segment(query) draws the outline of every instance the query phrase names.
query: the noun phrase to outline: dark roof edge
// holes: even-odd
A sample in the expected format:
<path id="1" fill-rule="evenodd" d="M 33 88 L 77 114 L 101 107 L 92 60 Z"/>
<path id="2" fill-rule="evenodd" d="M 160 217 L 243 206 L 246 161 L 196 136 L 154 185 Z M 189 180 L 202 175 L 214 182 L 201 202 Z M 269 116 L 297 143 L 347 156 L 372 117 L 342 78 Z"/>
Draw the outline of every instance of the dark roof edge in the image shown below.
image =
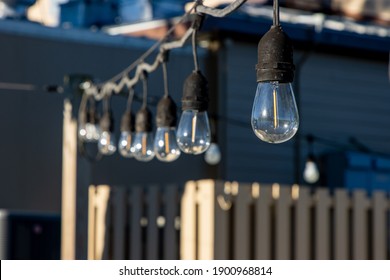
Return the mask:
<path id="1" fill-rule="evenodd" d="M 282 17 L 281 25 L 293 41 L 309 42 L 312 44 L 324 45 L 347 48 L 365 50 L 369 52 L 374 52 L 389 53 L 390 49 L 390 28 L 372 24 L 366 24 L 353 21 L 342 18 L 320 14 L 309 14 L 305 13 L 301 15 L 296 14 L 289 17 Z M 242 34 L 261 36 L 267 32 L 272 24 L 272 18 L 266 14 L 253 16 L 243 12 L 240 12 L 224 18 L 218 18 L 208 17 L 203 28 L 204 31 L 215 31 L 234 32 Z M 299 16 L 300 20 L 296 20 Z"/>

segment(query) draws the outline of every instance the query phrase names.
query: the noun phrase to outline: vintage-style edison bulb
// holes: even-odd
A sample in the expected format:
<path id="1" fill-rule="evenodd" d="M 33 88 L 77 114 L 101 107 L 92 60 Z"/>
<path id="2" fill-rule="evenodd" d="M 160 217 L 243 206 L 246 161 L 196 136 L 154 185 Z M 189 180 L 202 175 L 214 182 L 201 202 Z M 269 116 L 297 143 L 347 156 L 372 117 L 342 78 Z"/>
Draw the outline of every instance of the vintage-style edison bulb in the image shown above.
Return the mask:
<path id="1" fill-rule="evenodd" d="M 116 150 L 116 141 L 114 133 L 112 133 L 109 131 L 103 131 L 101 134 L 98 144 L 98 148 L 99 152 L 103 155 L 112 155 Z"/>
<path id="2" fill-rule="evenodd" d="M 134 156 L 137 160 L 145 162 L 149 161 L 153 159 L 155 155 L 153 147 L 153 134 L 150 132 L 137 132 L 134 139 L 133 143 L 132 148 L 134 151 Z"/>
<path id="3" fill-rule="evenodd" d="M 200 154 L 206 151 L 210 145 L 211 136 L 209 123 L 207 111 L 185 110 L 182 114 L 179 124 L 177 132 L 177 142 L 181 150 L 186 153 L 191 154 Z"/>
<path id="4" fill-rule="evenodd" d="M 134 139 L 134 117 L 130 109 L 127 109 L 124 113 L 121 120 L 121 124 L 120 128 L 121 132 L 118 144 L 118 148 L 119 152 L 123 157 L 128 158 L 132 158 L 134 155 L 134 148 L 132 144 Z"/>
<path id="5" fill-rule="evenodd" d="M 176 127 L 158 127 L 156 133 L 154 143 L 154 150 L 157 158 L 161 161 L 167 162 L 171 162 L 175 160 L 179 157 L 181 153 L 176 140 Z"/>
<path id="6" fill-rule="evenodd" d="M 217 143 L 211 143 L 210 147 L 208 149 L 205 154 L 205 158 L 204 156 L 206 162 L 211 165 L 218 165 L 221 160 L 221 154 L 220 149 Z"/>
<path id="7" fill-rule="evenodd" d="M 102 117 L 100 121 L 100 128 L 102 132 L 101 133 L 98 143 L 98 149 L 101 154 L 106 156 L 111 155 L 116 152 L 116 138 L 115 138 L 112 115 L 111 111 L 106 111 Z"/>
<path id="8" fill-rule="evenodd" d="M 120 137 L 118 144 L 119 153 L 124 157 L 128 158 L 132 158 L 134 155 L 134 148 L 132 144 L 134 137 L 134 133 L 130 131 L 122 131 Z"/>
<path id="9" fill-rule="evenodd" d="M 154 142 L 153 134 L 152 129 L 152 115 L 149 109 L 145 105 L 137 112 L 136 117 L 136 133 L 133 141 L 132 148 L 134 151 L 134 156 L 137 160 L 145 162 L 149 161 L 153 159 L 155 155 L 153 146 Z"/>
<path id="10" fill-rule="evenodd" d="M 316 183 L 319 179 L 320 175 L 317 165 L 314 160 L 313 158 L 308 158 L 308 159 L 306 162 L 304 171 L 303 176 L 304 179 L 307 183 L 312 184 Z"/>
<path id="11" fill-rule="evenodd" d="M 178 146 L 176 138 L 177 107 L 173 99 L 170 97 L 166 87 L 166 94 L 162 97 L 157 106 L 156 122 L 157 128 L 154 143 L 154 150 L 157 158 L 161 161 L 167 162 L 171 162 L 175 160 L 180 156 L 181 152 Z"/>
<path id="12" fill-rule="evenodd" d="M 293 137 L 298 130 L 299 122 L 299 116 L 291 84 L 289 83 L 280 83 L 276 81 L 269 82 L 262 82 L 258 83 L 256 94 L 254 101 L 251 118 L 251 122 L 253 130 L 258 138 L 269 143 L 281 143 L 287 141 Z"/>

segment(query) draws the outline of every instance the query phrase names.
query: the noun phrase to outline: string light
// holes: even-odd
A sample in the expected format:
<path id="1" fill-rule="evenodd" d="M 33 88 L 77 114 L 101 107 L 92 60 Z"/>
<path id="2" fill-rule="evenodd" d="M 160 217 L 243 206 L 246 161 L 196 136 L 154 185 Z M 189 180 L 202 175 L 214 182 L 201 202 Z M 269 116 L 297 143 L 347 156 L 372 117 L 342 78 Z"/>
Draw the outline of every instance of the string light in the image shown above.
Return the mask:
<path id="1" fill-rule="evenodd" d="M 134 152 L 133 141 L 135 135 L 134 130 L 134 115 L 132 114 L 131 107 L 134 95 L 134 91 L 132 87 L 129 92 L 128 100 L 126 109 L 122 117 L 121 122 L 121 133 L 118 144 L 119 153 L 124 157 L 127 158 L 131 158 L 134 156 Z"/>
<path id="2" fill-rule="evenodd" d="M 180 155 L 180 151 L 191 154 L 202 154 L 211 146 L 211 136 L 208 115 L 208 84 L 207 80 L 200 70 L 197 54 L 197 32 L 201 26 L 205 15 L 210 15 L 216 17 L 224 17 L 236 10 L 248 0 L 237 0 L 221 9 L 204 6 L 201 0 L 194 2 L 192 6 L 180 19 L 177 24 L 168 30 L 167 34 L 124 70 L 110 79 L 98 85 L 89 80 L 80 85 L 84 91 L 83 100 L 105 101 L 105 107 L 103 116 L 98 127 L 95 106 L 91 103 L 87 111 L 85 103 L 79 117 L 80 137 L 87 141 L 95 141 L 99 135 L 99 151 L 106 156 L 115 152 L 112 115 L 108 108 L 108 101 L 112 94 L 118 94 L 123 92 L 124 88 L 130 89 L 127 108 L 122 117 L 121 126 L 121 134 L 118 146 L 120 154 L 125 157 L 133 157 L 141 161 L 150 161 L 156 155 L 159 160 L 169 162 L 177 159 Z M 294 74 L 294 66 L 292 62 L 292 48 L 288 38 L 281 28 L 279 21 L 279 8 L 278 1 L 274 0 L 274 23 L 270 30 L 261 40 L 259 46 L 259 62 L 257 66 L 257 75 L 258 87 L 252 113 L 252 127 L 258 137 L 263 140 L 272 143 L 280 143 L 288 140 L 294 135 L 298 128 L 298 115 L 291 86 Z M 177 48 L 181 48 L 191 36 L 194 61 L 194 70 L 186 79 L 183 87 L 182 112 L 179 124 L 176 133 L 176 105 L 168 93 L 166 64 L 168 51 Z M 157 130 L 155 139 L 153 139 L 152 116 L 147 106 L 147 90 L 146 75 L 157 70 L 162 64 L 164 76 L 164 95 L 158 104 L 156 120 Z M 143 105 L 136 115 L 135 122 L 135 136 L 134 131 L 133 116 L 130 108 L 134 93 L 132 89 L 141 79 L 144 87 Z M 189 19 L 193 23 L 180 40 L 167 42 L 177 25 Z M 220 151 L 218 145 L 214 142 L 210 151 L 205 157 L 213 164 L 220 162 Z M 148 64 L 143 61 L 156 50 L 160 46 L 159 52 L 152 63 Z M 135 69 L 134 75 L 131 79 L 128 74 Z M 93 136 L 87 136 L 89 130 L 93 130 Z"/>
<path id="3" fill-rule="evenodd" d="M 179 124 L 177 134 L 177 141 L 180 148 L 183 152 L 190 154 L 200 154 L 206 151 L 210 145 L 211 135 L 207 111 L 209 98 L 208 97 L 208 82 L 201 72 L 199 68 L 197 53 L 196 39 L 197 29 L 199 29 L 203 20 L 203 16 L 198 15 L 193 24 L 194 31 L 192 38 L 192 42 L 194 62 L 194 70 L 187 78 L 184 83 L 182 102 L 182 113 Z"/>
<path id="4" fill-rule="evenodd" d="M 292 138 L 298 130 L 299 122 L 299 116 L 291 83 L 294 77 L 293 50 L 291 42 L 288 36 L 282 29 L 279 20 L 279 5 L 277 0 L 274 0 L 274 20 L 270 30 L 263 36 L 259 43 L 258 49 L 257 80 L 258 84 L 254 101 L 251 118 L 251 122 L 254 133 L 260 139 L 269 143 L 282 143 Z"/>
<path id="5" fill-rule="evenodd" d="M 137 160 L 145 162 L 149 161 L 153 159 L 155 155 L 153 147 L 153 141 L 152 116 L 151 112 L 147 106 L 147 91 L 148 93 L 147 84 L 147 80 L 146 73 L 142 73 L 141 78 L 143 85 L 143 105 L 137 113 L 135 122 L 136 128 L 136 132 L 134 140 L 132 147 L 134 151 L 134 156 Z"/>
<path id="6" fill-rule="evenodd" d="M 95 101 L 92 97 L 87 99 L 87 96 L 84 96 L 80 105 L 79 119 L 78 134 L 79 138 L 82 142 L 89 143 L 95 143 L 99 140 L 101 133 L 100 127 L 98 124 L 99 117 L 95 109 Z M 87 108 L 88 102 L 89 100 L 89 107 Z"/>
<path id="7" fill-rule="evenodd" d="M 114 124 L 111 110 L 109 105 L 110 99 L 109 95 L 108 97 L 105 97 L 104 102 L 104 113 L 100 121 L 100 126 L 101 132 L 98 144 L 98 149 L 101 154 L 107 156 L 114 154 L 116 150 L 116 138 L 114 133 Z"/>
<path id="8" fill-rule="evenodd" d="M 313 146 L 314 137 L 311 135 L 307 135 L 306 138 L 307 143 L 309 151 L 306 161 L 304 170 L 303 175 L 304 180 L 308 183 L 311 184 L 317 183 L 320 177 L 320 173 L 317 166 L 316 160 L 314 155 Z"/>
<path id="9" fill-rule="evenodd" d="M 159 102 L 157 106 L 156 122 L 157 128 L 154 143 L 154 151 L 158 160 L 165 162 L 170 162 L 174 161 L 179 158 L 181 153 L 176 140 L 177 107 L 173 99 L 170 97 L 168 89 L 168 83 L 166 63 L 168 55 L 168 53 L 166 53 L 164 61 L 162 65 L 163 70 L 164 84 L 164 95 Z"/>

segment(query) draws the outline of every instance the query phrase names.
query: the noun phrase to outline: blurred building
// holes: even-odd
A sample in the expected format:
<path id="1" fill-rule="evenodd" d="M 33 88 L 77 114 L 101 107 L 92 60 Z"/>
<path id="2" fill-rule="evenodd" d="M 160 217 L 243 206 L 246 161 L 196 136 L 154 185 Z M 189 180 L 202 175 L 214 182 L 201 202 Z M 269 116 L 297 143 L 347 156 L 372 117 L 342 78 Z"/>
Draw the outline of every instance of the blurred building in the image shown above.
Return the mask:
<path id="1" fill-rule="evenodd" d="M 258 140 L 252 131 L 249 120 L 256 86 L 254 66 L 257 62 L 257 42 L 271 24 L 271 6 L 252 1 L 231 16 L 219 19 L 210 17 L 206 20 L 200 42 L 202 68 L 210 81 L 211 103 L 210 113 L 214 116 L 222 153 L 222 163 L 216 167 L 207 166 L 202 156 L 183 156 L 176 162 L 167 165 L 154 160 L 147 164 L 121 158 L 118 154 L 95 162 L 89 162 L 82 158 L 87 184 L 113 184 L 182 183 L 188 180 L 212 177 L 230 180 L 289 183 L 303 182 L 301 176 L 308 150 L 304 135 L 309 134 L 346 144 L 352 136 L 375 152 L 390 154 L 388 124 L 390 120 L 387 105 L 390 101 L 388 75 L 388 59 L 390 36 L 387 14 L 389 7 L 388 1 L 380 1 L 373 16 L 366 16 L 366 9 L 362 10 L 365 19 L 372 18 L 370 22 L 340 17 L 344 4 L 323 6 L 324 1 L 311 1 L 304 5 L 302 1 L 281 1 L 286 8 L 282 10 L 281 19 L 285 30 L 294 41 L 297 72 L 296 82 L 301 122 L 299 133 L 294 140 L 282 145 L 269 145 Z M 71 22 L 74 29 L 49 28 L 28 22 L 9 19 L 0 21 L 0 82 L 34 85 L 34 91 L 0 89 L 2 123 L 0 127 L 9 136 L 0 138 L 2 179 L 3 185 L 0 189 L 0 207 L 60 212 L 61 198 L 62 116 L 64 95 L 46 93 L 42 86 L 48 84 L 61 84 L 64 76 L 71 73 L 86 73 L 102 81 L 123 70 L 154 42 L 148 39 L 119 36 L 134 32 L 140 37 L 159 38 L 172 23 L 168 20 L 149 20 L 151 16 L 161 18 L 181 15 L 186 1 L 155 1 L 61 1 L 61 10 L 50 8 L 48 13 L 56 16 L 45 18 L 37 7 L 35 21 L 54 26 L 60 23 Z M 192 51 L 186 47 L 173 52 L 168 68 L 172 95 L 179 104 L 183 81 L 192 70 Z M 161 96 L 162 73 L 157 72 L 150 76 L 151 96 Z M 124 108 L 124 97 L 113 97 L 113 109 L 117 125 Z M 315 143 L 315 153 L 322 154 L 338 151 L 338 147 Z M 88 30 L 90 26 L 102 27 L 104 31 L 92 32 Z M 116 32 L 117 36 L 106 35 L 119 27 L 122 31 Z M 136 14 L 140 18 L 131 18 L 131 11 L 144 11 Z M 357 5 L 358 1 L 348 1 L 351 9 Z M 156 27 L 160 28 L 159 36 L 155 36 L 157 31 L 149 31 Z M 139 19 L 146 23 L 141 31 Z M 41 0 L 36 3 L 44 6 L 46 2 Z M 303 8 L 307 11 L 291 8 Z M 99 17 L 104 12 L 105 18 Z"/>

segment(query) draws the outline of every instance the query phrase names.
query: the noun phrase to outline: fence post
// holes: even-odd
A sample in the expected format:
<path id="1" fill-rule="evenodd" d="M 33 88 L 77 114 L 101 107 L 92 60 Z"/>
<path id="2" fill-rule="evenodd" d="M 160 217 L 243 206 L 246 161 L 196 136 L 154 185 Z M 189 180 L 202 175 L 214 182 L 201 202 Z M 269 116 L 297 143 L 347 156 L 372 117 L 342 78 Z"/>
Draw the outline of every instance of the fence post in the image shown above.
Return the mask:
<path id="1" fill-rule="evenodd" d="M 97 189 L 96 186 L 91 185 L 89 188 L 89 192 L 88 211 L 88 260 L 95 260 L 96 258 L 95 251 L 96 253 L 96 247 L 95 249 L 96 241 L 96 193 Z"/>
<path id="2" fill-rule="evenodd" d="M 84 159 L 78 156 L 77 144 L 78 140 L 77 125 L 77 120 L 72 115 L 73 107 L 69 99 L 64 100 L 63 133 L 62 160 L 62 187 L 61 232 L 61 259 L 65 260 L 80 259 L 87 259 L 88 255 L 88 189 L 90 182 L 90 164 Z"/>

